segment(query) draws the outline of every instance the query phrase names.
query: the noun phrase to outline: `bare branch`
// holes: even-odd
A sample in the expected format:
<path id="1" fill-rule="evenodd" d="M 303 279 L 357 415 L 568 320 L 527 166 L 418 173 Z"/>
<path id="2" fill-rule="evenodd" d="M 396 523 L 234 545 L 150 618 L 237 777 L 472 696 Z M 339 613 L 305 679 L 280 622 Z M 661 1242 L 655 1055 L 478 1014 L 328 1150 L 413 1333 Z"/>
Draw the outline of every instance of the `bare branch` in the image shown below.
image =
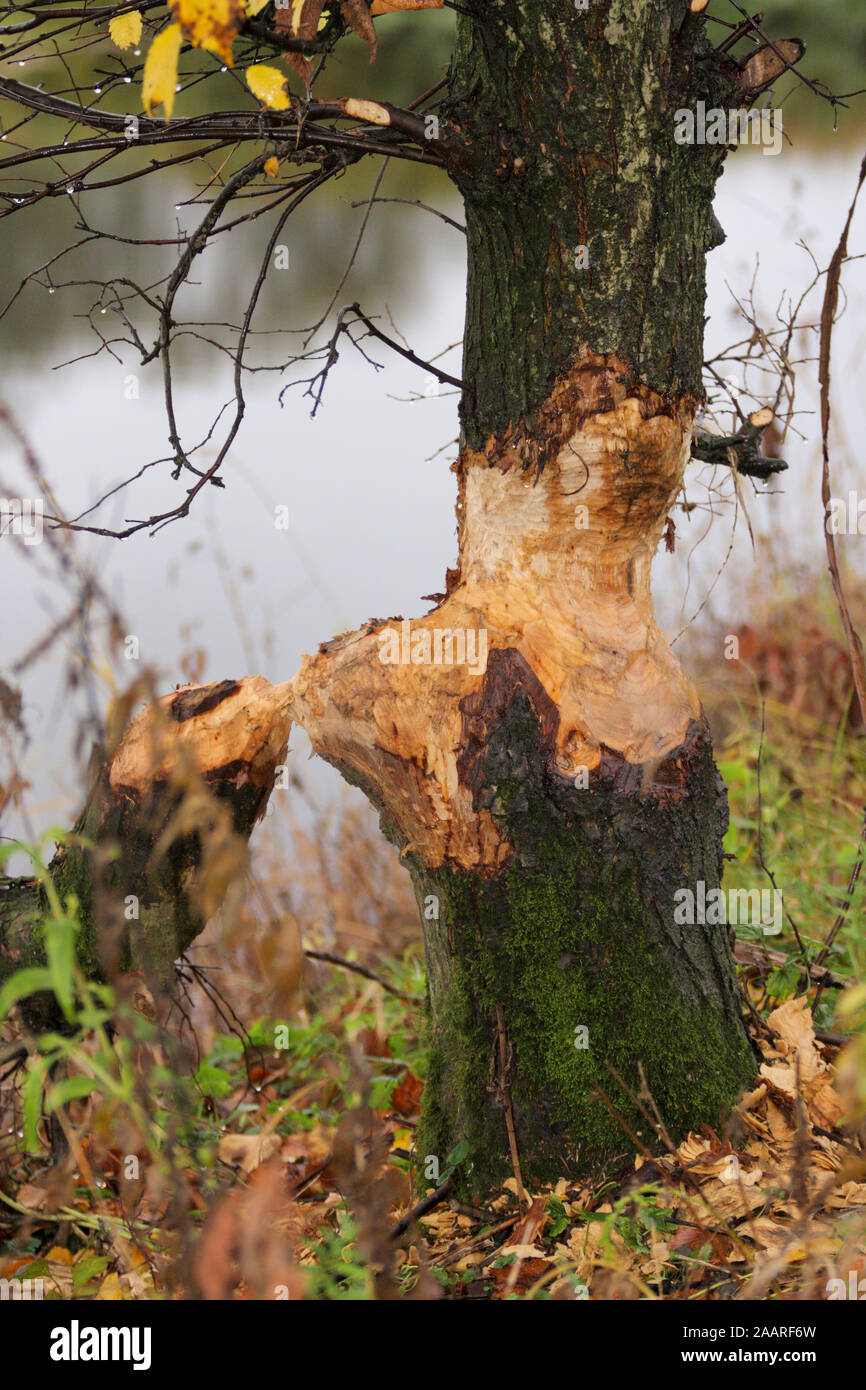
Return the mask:
<path id="1" fill-rule="evenodd" d="M 741 474 L 766 480 L 773 475 L 787 470 L 788 465 L 783 459 L 767 457 L 760 452 L 760 442 L 768 421 L 760 425 L 748 425 L 735 435 L 726 436 L 714 435 L 699 429 L 693 435 L 691 454 L 693 459 L 716 465 L 736 466 L 736 470 Z"/>

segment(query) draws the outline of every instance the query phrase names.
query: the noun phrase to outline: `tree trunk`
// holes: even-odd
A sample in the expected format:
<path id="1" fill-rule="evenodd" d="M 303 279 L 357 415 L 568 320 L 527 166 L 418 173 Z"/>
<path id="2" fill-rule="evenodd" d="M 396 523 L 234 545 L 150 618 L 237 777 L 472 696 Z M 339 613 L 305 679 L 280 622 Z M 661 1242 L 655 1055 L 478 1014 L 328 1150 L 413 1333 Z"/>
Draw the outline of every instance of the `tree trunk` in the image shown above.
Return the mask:
<path id="1" fill-rule="evenodd" d="M 77 901 L 80 926 L 76 947 L 78 963 L 89 978 L 110 980 L 127 971 L 141 972 L 154 992 L 165 990 L 173 982 L 174 964 L 219 906 L 231 886 L 239 887 L 247 861 L 246 842 L 267 801 L 289 737 L 288 686 L 273 686 L 260 677 L 181 688 L 147 707 L 131 724 L 110 756 L 95 755 L 96 775 L 87 803 L 66 844 L 59 848 L 48 871 L 63 905 L 71 896 Z M 0 985 L 16 970 L 46 963 L 42 924 L 48 905 L 45 891 L 36 878 L 0 879 Z M 26 1001 L 26 1017 L 34 1031 L 60 1024 L 51 996 L 41 994 Z"/>
<path id="2" fill-rule="evenodd" d="M 707 62 L 702 26 L 669 0 L 619 0 L 582 11 L 542 0 L 505 0 L 461 21 L 445 138 L 467 211 L 468 273 L 461 453 L 457 463 L 459 560 L 441 605 L 408 626 L 397 618 L 324 646 L 295 680 L 295 713 L 321 753 L 367 791 L 413 875 L 425 927 L 432 1050 L 418 1153 L 443 1158 L 460 1138 L 470 1141 L 464 1187 L 480 1192 L 511 1169 L 510 1121 L 525 1179 L 552 1179 L 633 1152 L 635 1132 L 651 1144 L 655 1137 L 610 1070 L 634 1093 L 646 1086 L 671 1134 L 721 1119 L 753 1068 L 725 927 L 675 924 L 675 891 L 719 887 L 727 810 L 698 696 L 655 623 L 649 585 L 651 561 L 682 479 L 701 382 L 705 254 L 720 237 L 710 204 L 723 150 L 674 143 L 674 110 L 729 89 Z M 464 633 L 476 666 L 449 664 L 443 632 Z"/>
<path id="3" fill-rule="evenodd" d="M 418 1153 L 443 1159 L 461 1138 L 470 1146 L 457 1182 L 476 1193 L 510 1172 L 516 1150 L 526 1181 L 586 1172 L 655 1140 L 627 1091 L 649 1093 L 671 1135 L 720 1118 L 749 1079 L 753 1066 L 725 927 L 676 925 L 676 890 L 719 886 L 727 808 L 698 696 L 655 623 L 649 584 L 651 561 L 682 480 L 701 383 L 705 254 L 720 237 L 710 203 L 724 150 L 674 142 L 674 112 L 701 99 L 724 104 L 732 83 L 710 58 L 701 23 L 682 0 L 594 0 L 585 11 L 565 0 L 465 0 L 442 135 L 444 157 L 465 199 L 468 236 L 468 285 L 461 451 L 457 462 L 459 559 L 441 604 L 418 620 L 375 620 L 322 646 L 287 687 L 276 687 L 274 710 L 303 724 L 316 750 L 368 794 L 414 877 L 427 950 L 431 1051 Z M 186 912 L 181 872 L 156 885 L 153 902 Z"/>

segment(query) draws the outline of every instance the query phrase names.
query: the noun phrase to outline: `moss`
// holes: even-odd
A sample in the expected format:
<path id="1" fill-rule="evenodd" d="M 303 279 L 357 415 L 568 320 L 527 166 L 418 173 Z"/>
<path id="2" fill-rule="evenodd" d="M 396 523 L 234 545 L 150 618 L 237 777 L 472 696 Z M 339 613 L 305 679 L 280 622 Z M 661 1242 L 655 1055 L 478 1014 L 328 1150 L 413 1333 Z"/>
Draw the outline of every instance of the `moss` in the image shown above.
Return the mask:
<path id="1" fill-rule="evenodd" d="M 511 1056 L 508 1080 L 525 1180 L 583 1176 L 635 1152 L 635 1135 L 650 1148 L 657 1147 L 654 1132 L 612 1074 L 612 1068 L 634 1095 L 642 1090 L 642 1073 L 668 1132 L 674 1139 L 704 1123 L 718 1124 L 755 1071 L 724 927 L 680 927 L 673 922 L 674 891 L 703 879 L 708 888 L 719 884 L 726 813 L 707 735 L 700 725 L 673 760 L 682 773 L 684 794 L 668 798 L 625 791 L 614 773 L 600 769 L 582 791 L 552 775 L 541 730 L 527 693 L 515 690 L 510 706 L 487 737 L 477 800 L 487 805 L 514 850 L 508 865 L 492 878 L 443 867 L 432 870 L 408 857 L 420 904 L 438 898 L 438 920 L 425 920 L 432 1061 L 418 1141 L 419 1157 L 435 1153 L 441 1161 L 461 1138 L 471 1146 L 459 1183 L 467 1193 L 481 1194 L 511 1171 L 502 1096 L 496 1018 L 500 1005 Z M 579 1026 L 587 1029 L 588 1048 L 577 1046 Z"/>
<path id="2" fill-rule="evenodd" d="M 705 1122 L 716 1122 L 752 1075 L 754 1061 L 743 1031 L 724 1019 L 708 1000 L 692 1000 L 647 923 L 647 909 L 630 870 L 598 875 L 591 890 L 577 845 L 572 841 L 551 846 L 550 865 L 533 873 L 514 868 L 481 889 L 471 877 L 441 871 L 425 875 L 424 891 L 440 897 L 439 935 L 450 939 L 453 967 L 446 990 L 432 1004 L 432 1059 L 418 1153 L 445 1156 L 459 1139 L 468 1139 L 474 1174 L 465 1178 L 473 1192 L 485 1189 L 510 1172 L 502 1104 L 491 1088 L 498 1078 L 495 1018 L 500 1003 L 513 1056 L 510 1089 L 526 1179 L 582 1175 L 635 1149 L 624 1126 L 654 1148 L 654 1134 L 611 1074 L 611 1066 L 633 1092 L 641 1091 L 640 1065 L 665 1125 L 674 1138 Z M 617 1123 L 596 1093 L 602 1088 L 624 1124 Z M 588 1049 L 576 1046 L 579 1025 L 587 1027 Z"/>
<path id="3" fill-rule="evenodd" d="M 78 904 L 79 931 L 76 944 L 77 963 L 89 978 L 96 979 L 132 969 L 141 970 L 151 982 L 166 985 L 174 978 L 174 963 L 203 926 L 185 890 L 203 851 L 199 833 L 176 837 L 163 855 L 154 855 L 153 848 L 178 799 L 168 793 L 162 800 L 158 783 L 148 813 L 141 816 L 145 829 L 124 804 L 115 805 L 100 786 L 92 796 L 68 843 L 60 847 L 50 865 L 52 882 L 62 904 L 73 896 Z M 131 894 L 138 899 L 137 917 L 127 918 L 125 902 Z M 30 945 L 37 961 L 44 959 L 40 931 Z M 48 909 L 40 897 L 41 915 Z"/>

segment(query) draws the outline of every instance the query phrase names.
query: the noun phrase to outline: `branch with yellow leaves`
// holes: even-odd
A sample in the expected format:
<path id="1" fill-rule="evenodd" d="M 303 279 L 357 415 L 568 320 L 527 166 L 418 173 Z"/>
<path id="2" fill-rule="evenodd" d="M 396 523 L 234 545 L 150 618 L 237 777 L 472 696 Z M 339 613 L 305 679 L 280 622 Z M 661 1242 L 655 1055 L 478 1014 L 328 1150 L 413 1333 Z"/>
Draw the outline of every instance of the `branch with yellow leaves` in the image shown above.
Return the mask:
<path id="1" fill-rule="evenodd" d="M 341 149 L 356 155 L 377 154 L 441 167 L 442 158 L 425 139 L 425 118 L 395 106 L 350 99 L 334 102 L 294 101 L 288 111 L 234 111 L 192 117 L 169 124 L 147 116 L 136 118 L 135 138 L 129 138 L 129 116 L 88 107 L 8 78 L 0 77 L 0 95 L 31 111 L 46 114 L 107 133 L 113 137 L 63 141 L 23 151 L 0 160 L 0 172 L 44 160 L 56 162 L 77 154 L 106 150 L 110 156 L 128 155 L 132 149 L 155 145 L 270 142 L 279 143 L 280 158 L 304 164 L 316 150 Z M 61 175 L 37 188 L 0 191 L 7 204 L 0 217 L 48 197 L 88 190 L 83 177 L 88 171 L 61 169 Z M 351 134 L 320 122 L 330 118 L 349 121 L 376 130 L 376 134 Z M 152 163 L 133 172 L 132 177 L 142 177 L 159 171 L 161 164 Z M 402 143 L 404 137 L 423 147 L 419 148 Z"/>

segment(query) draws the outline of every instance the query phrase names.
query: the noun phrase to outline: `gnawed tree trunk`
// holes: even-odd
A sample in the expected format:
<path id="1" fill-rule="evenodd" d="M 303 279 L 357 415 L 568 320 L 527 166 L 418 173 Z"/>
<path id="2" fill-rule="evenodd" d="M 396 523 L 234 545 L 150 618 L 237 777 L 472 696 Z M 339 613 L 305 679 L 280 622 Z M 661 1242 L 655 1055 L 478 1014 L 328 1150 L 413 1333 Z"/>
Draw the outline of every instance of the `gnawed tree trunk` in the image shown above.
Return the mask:
<path id="1" fill-rule="evenodd" d="M 73 895 L 79 906 L 78 961 L 88 978 L 111 979 L 129 970 L 141 972 L 154 992 L 164 990 L 173 980 L 174 964 L 224 900 L 227 891 L 240 885 L 247 860 L 246 841 L 266 806 L 289 737 L 288 686 L 273 686 L 260 677 L 183 687 L 147 707 L 131 723 L 111 756 L 99 767 L 85 807 L 67 844 L 58 850 L 48 870 L 62 903 Z M 46 963 L 41 925 L 47 907 L 44 889 L 34 878 L 0 879 L 0 985 L 17 969 Z M 48 996 L 33 996 L 27 1003 L 27 1018 L 32 1029 L 58 1025 L 57 1013 Z"/>
<path id="2" fill-rule="evenodd" d="M 710 204 L 723 150 L 673 141 L 676 109 L 730 99 L 731 82 L 709 59 L 702 26 L 682 0 L 596 0 L 584 12 L 565 0 L 464 1 L 459 37 L 441 143 L 466 205 L 469 259 L 461 454 L 457 462 L 459 559 L 439 607 L 409 624 L 378 620 L 322 646 L 290 684 L 266 694 L 274 721 L 249 792 L 224 766 L 248 768 L 230 738 L 215 765 L 245 834 L 262 808 L 291 716 L 309 732 L 314 749 L 368 794 L 415 880 L 426 940 L 432 1044 L 418 1154 L 443 1157 L 463 1138 L 471 1150 L 457 1181 L 478 1192 L 510 1170 L 515 1145 L 526 1180 L 554 1178 L 633 1151 L 635 1131 L 652 1143 L 647 1124 L 610 1071 L 635 1093 L 646 1084 L 670 1133 L 719 1119 L 753 1071 L 725 928 L 676 925 L 675 892 L 720 884 L 726 806 L 698 696 L 655 623 L 649 585 L 651 561 L 682 480 L 701 383 L 705 254 L 720 237 Z M 149 877 L 144 863 L 161 961 L 183 947 L 204 915 L 186 891 L 197 845 Z M 135 844 L 148 783 L 118 773 L 96 790 L 88 816 L 140 860 Z M 65 851 L 70 881 L 81 897 L 94 863 Z M 170 819 L 176 793 L 157 779 L 159 816 Z M 455 662 L 461 637 L 474 639 L 470 661 Z M 210 714 L 217 728 L 234 708 L 224 699 Z M 113 868 L 115 893 L 137 891 Z"/>
<path id="3" fill-rule="evenodd" d="M 710 202 L 723 151 L 674 143 L 674 112 L 703 96 L 712 102 L 701 26 L 668 0 L 617 0 L 581 11 L 544 0 L 504 0 L 461 22 L 445 139 L 465 202 L 468 237 L 468 291 L 458 488 L 459 561 L 441 605 L 406 628 L 396 619 L 325 645 L 295 680 L 294 712 L 321 753 L 368 793 L 412 873 L 425 925 L 432 1045 L 418 1155 L 444 1157 L 460 1138 L 471 1143 L 465 1185 L 479 1191 L 511 1169 L 506 1110 L 509 1099 L 524 1178 L 553 1178 L 632 1151 L 634 1144 L 597 1093 L 603 1090 L 629 1130 L 652 1142 L 650 1129 L 611 1075 L 611 1066 L 634 1093 L 645 1083 L 672 1134 L 720 1117 L 750 1077 L 752 1065 L 725 928 L 674 923 L 675 891 L 719 886 L 727 810 L 698 696 L 655 623 L 649 585 L 651 561 L 682 480 L 701 383 L 705 253 L 720 238 Z M 436 663 L 436 630 L 477 634 L 473 654 L 487 653 L 486 669 Z M 387 628 L 401 635 L 400 665 L 386 643 Z"/>

